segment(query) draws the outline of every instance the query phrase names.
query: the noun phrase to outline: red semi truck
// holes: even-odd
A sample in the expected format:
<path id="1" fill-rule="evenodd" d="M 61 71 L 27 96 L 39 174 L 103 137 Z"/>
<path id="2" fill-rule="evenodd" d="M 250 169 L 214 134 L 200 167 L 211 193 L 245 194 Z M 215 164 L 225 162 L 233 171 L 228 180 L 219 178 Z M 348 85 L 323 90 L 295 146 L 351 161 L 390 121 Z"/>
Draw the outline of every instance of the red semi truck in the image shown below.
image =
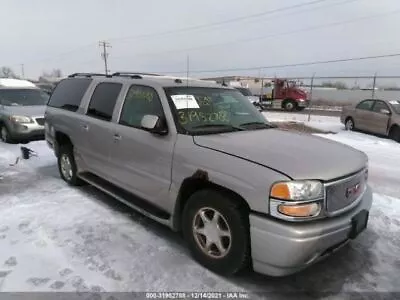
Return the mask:
<path id="1" fill-rule="evenodd" d="M 295 81 L 289 81 L 285 79 L 275 79 L 271 81 L 271 86 L 263 88 L 263 93 L 260 97 L 260 105 L 262 109 L 283 109 L 289 111 L 299 111 L 305 109 L 309 105 L 308 92 L 298 86 Z"/>

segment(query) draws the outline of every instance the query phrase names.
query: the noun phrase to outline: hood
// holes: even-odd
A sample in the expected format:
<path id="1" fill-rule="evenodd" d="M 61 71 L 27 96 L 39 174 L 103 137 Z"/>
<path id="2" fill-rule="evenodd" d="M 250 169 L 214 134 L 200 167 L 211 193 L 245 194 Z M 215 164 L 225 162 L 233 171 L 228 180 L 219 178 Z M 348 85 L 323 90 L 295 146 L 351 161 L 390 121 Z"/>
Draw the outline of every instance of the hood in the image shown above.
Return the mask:
<path id="1" fill-rule="evenodd" d="M 46 106 L 44 105 L 40 105 L 36 106 L 4 106 L 6 112 L 10 114 L 22 116 L 35 117 L 43 117 L 45 112 Z"/>
<path id="2" fill-rule="evenodd" d="M 260 130 L 226 133 L 222 134 L 195 136 L 193 141 L 199 146 L 222 152 L 245 159 L 272 169 L 276 170 L 293 179 L 314 179 L 327 181 L 357 172 L 366 166 L 368 158 L 364 153 L 346 145 L 315 136 L 290 132 L 277 129 L 268 129 L 264 130 Z"/>
<path id="3" fill-rule="evenodd" d="M 296 94 L 303 98 L 303 99 L 307 99 L 307 95 L 308 95 L 307 91 L 306 91 L 302 89 L 298 89 L 297 87 L 296 92 Z"/>

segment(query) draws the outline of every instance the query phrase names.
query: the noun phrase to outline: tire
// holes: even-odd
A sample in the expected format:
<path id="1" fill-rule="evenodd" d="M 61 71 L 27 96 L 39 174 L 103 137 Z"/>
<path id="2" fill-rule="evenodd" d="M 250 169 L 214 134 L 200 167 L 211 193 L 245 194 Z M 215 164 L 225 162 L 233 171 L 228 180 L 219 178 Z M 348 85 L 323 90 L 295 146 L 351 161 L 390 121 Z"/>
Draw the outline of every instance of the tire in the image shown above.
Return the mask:
<path id="1" fill-rule="evenodd" d="M 293 111 L 297 110 L 297 103 L 293 100 L 286 100 L 283 102 L 283 106 L 284 110 L 289 111 Z"/>
<path id="2" fill-rule="evenodd" d="M 73 186 L 78 186 L 82 185 L 82 180 L 78 178 L 77 173 L 77 169 L 74 157 L 73 149 L 72 145 L 67 144 L 60 146 L 57 160 L 59 172 L 62 179 L 70 185 Z M 67 168 L 69 163 L 69 169 Z"/>
<path id="3" fill-rule="evenodd" d="M 8 128 L 4 125 L 0 125 L 0 140 L 5 143 L 12 143 L 13 141 L 13 140 L 10 135 Z"/>
<path id="4" fill-rule="evenodd" d="M 391 129 L 389 135 L 389 137 L 395 141 L 399 142 L 400 144 L 400 127 L 396 126 L 392 128 Z"/>
<path id="5" fill-rule="evenodd" d="M 345 120 L 345 126 L 346 130 L 350 131 L 354 131 L 355 129 L 355 124 L 353 118 L 349 117 Z"/>
<path id="6" fill-rule="evenodd" d="M 200 264 L 214 272 L 223 275 L 232 275 L 237 273 L 245 268 L 249 265 L 250 257 L 250 248 L 249 227 L 248 214 L 245 214 L 238 204 L 236 204 L 223 194 L 213 190 L 201 190 L 194 193 L 189 199 L 184 208 L 182 219 L 182 230 L 189 249 L 192 255 Z M 205 228 L 205 223 L 200 216 L 200 211 L 204 211 L 204 215 L 208 220 L 210 225 L 206 229 L 211 236 L 213 241 L 217 240 L 222 241 L 218 244 L 227 250 L 224 254 L 218 250 L 217 244 L 210 242 L 210 250 L 208 255 L 202 248 L 206 242 L 205 235 L 199 233 L 195 234 L 195 228 L 198 227 L 200 231 Z M 216 235 L 215 229 L 220 230 L 224 230 L 224 236 L 228 231 L 231 237 Z M 217 225 L 210 220 L 215 216 L 216 211 L 219 215 Z"/>

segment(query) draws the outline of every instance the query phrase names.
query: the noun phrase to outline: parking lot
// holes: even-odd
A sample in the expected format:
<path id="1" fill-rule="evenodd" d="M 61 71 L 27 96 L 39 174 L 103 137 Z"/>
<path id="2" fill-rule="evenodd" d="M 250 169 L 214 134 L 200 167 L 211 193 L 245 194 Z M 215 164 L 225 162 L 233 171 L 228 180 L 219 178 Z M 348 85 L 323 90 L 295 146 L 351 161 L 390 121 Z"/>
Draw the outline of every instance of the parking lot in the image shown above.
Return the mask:
<path id="1" fill-rule="evenodd" d="M 374 191 L 374 202 L 370 217 L 369 227 L 360 237 L 325 260 L 298 274 L 283 278 L 273 278 L 248 272 L 232 278 L 220 277 L 200 266 L 190 257 L 183 240 L 179 235 L 135 212 L 92 187 L 70 188 L 59 177 L 54 155 L 43 141 L 27 144 L 39 155 L 13 165 L 20 154 L 20 145 L 0 144 L 0 217 L 2 221 L 0 234 L 0 291 L 88 291 L 97 292 L 108 291 L 230 291 L 263 292 L 262 297 L 276 299 L 277 295 L 303 295 L 306 299 L 340 297 L 349 291 L 364 296 L 378 297 L 373 292 L 399 292 L 400 256 L 400 205 L 398 180 L 400 171 L 397 166 L 400 159 L 400 145 L 390 140 L 355 132 L 344 132 L 337 118 L 313 117 L 313 126 L 327 128 L 338 133 L 320 135 L 349 145 L 366 152 L 370 160 L 370 183 Z M 297 115 L 265 113 L 270 120 L 301 120 Z"/>

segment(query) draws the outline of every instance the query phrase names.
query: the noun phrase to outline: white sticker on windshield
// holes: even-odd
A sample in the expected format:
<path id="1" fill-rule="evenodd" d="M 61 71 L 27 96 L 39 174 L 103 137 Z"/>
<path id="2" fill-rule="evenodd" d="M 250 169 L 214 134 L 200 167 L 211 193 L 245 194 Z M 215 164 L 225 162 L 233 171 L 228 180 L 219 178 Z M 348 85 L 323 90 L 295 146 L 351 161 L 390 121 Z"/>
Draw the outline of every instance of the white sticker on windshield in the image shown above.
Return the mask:
<path id="1" fill-rule="evenodd" d="M 177 109 L 186 109 L 193 108 L 197 109 L 200 108 L 194 96 L 192 95 L 172 95 L 171 97 Z"/>
<path id="2" fill-rule="evenodd" d="M 400 104 L 400 102 L 396 100 L 391 100 L 393 101 L 389 101 L 389 103 L 395 105 Z"/>

